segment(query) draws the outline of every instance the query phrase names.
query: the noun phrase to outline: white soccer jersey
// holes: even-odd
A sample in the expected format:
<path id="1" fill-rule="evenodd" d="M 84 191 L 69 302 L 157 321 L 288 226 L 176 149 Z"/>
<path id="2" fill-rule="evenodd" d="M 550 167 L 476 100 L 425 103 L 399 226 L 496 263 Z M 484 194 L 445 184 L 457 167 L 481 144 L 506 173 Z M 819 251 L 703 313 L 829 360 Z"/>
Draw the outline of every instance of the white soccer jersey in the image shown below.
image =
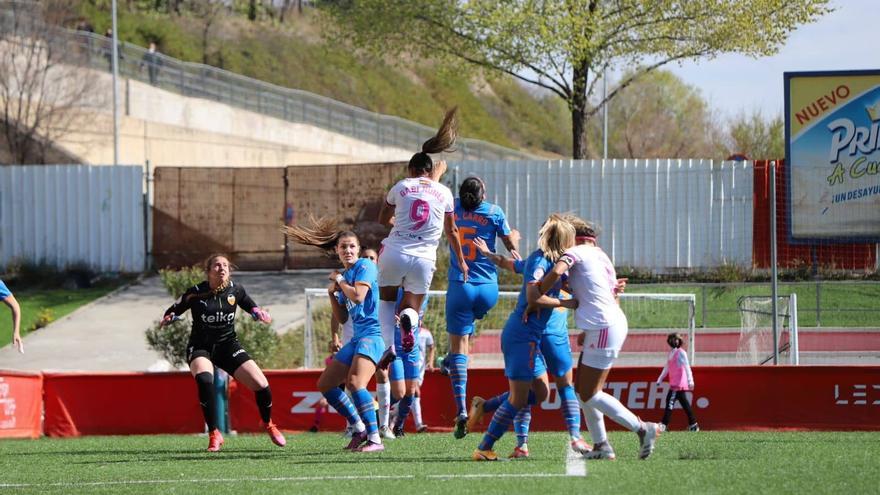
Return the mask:
<path id="1" fill-rule="evenodd" d="M 569 266 L 568 282 L 573 294 L 577 298 L 579 305 L 575 312 L 575 322 L 578 328 L 584 330 L 593 330 L 605 328 L 618 321 L 621 316 L 625 318 L 616 300 L 614 291 L 617 281 L 616 272 L 609 258 L 600 248 L 587 245 L 579 245 L 567 250 L 560 260 L 566 262 Z"/>
<path id="2" fill-rule="evenodd" d="M 406 178 L 394 185 L 386 196 L 386 202 L 395 207 L 394 226 L 388 237 L 383 242 L 384 247 L 393 248 L 406 255 L 436 260 L 436 252 L 443 229 L 445 214 L 454 212 L 453 197 L 451 191 L 444 185 L 426 178 Z"/>

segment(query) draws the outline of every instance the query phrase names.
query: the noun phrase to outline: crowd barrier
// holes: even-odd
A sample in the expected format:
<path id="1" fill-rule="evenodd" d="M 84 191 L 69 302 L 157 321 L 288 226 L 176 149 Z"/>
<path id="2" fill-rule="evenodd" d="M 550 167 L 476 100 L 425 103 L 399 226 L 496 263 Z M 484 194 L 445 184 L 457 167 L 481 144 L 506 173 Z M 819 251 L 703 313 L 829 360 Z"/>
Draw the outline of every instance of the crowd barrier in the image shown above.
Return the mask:
<path id="1" fill-rule="evenodd" d="M 0 437 L 78 436 L 83 435 L 200 433 L 204 428 L 194 382 L 188 373 L 54 373 L 34 374 L 0 371 Z M 793 429 L 838 430 L 880 430 L 880 366 L 741 366 L 737 367 L 698 367 L 694 369 L 696 387 L 692 399 L 702 429 L 710 430 Z M 321 397 L 315 386 L 320 371 L 266 371 L 273 393 L 273 419 L 282 429 L 294 431 L 310 428 Z M 654 383 L 660 369 L 648 367 L 613 368 L 605 390 L 614 395 L 644 420 L 659 420 L 662 415 L 667 385 Z M 449 379 L 436 372 L 427 373 L 422 391 L 423 420 L 436 428 L 451 428 L 454 416 Z M 232 429 L 242 432 L 263 431 L 252 392 L 233 381 L 229 388 L 229 416 Z M 477 369 L 469 371 L 468 395 L 491 396 L 506 390 L 507 384 L 501 370 Z M 548 399 L 533 408 L 532 430 L 564 430 L 559 398 L 554 387 Z M 324 414 L 321 430 L 341 430 L 345 424 L 337 414 Z M 675 413 L 670 428 L 685 429 L 684 413 Z"/>

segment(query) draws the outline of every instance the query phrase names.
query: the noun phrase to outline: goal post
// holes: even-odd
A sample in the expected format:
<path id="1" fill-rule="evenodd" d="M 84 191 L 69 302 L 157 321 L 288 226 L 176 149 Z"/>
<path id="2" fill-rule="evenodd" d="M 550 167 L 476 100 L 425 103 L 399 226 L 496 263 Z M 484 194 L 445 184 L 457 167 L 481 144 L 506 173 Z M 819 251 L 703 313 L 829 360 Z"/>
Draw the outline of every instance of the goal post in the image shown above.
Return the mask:
<path id="1" fill-rule="evenodd" d="M 737 304 L 741 318 L 740 334 L 737 349 L 737 363 L 742 364 L 753 364 L 762 365 L 774 361 L 779 362 L 779 355 L 787 355 L 789 364 L 798 365 L 800 360 L 798 338 L 797 299 L 796 294 L 777 296 L 776 313 L 775 317 L 778 321 L 777 334 L 773 335 L 774 324 L 773 301 L 772 296 L 741 296 Z"/>
<path id="2" fill-rule="evenodd" d="M 626 365 L 644 365 L 661 366 L 669 350 L 666 341 L 666 334 L 676 332 L 686 335 L 686 346 L 691 363 L 696 362 L 695 294 L 639 293 L 623 293 L 621 297 L 621 306 L 628 319 L 629 333 L 622 355 Z M 472 367 L 503 367 L 503 359 L 500 344 L 500 334 L 510 314 L 515 308 L 519 292 L 513 291 L 500 291 L 498 303 L 484 318 L 476 322 L 476 335 L 472 342 Z M 305 289 L 306 301 L 306 315 L 303 330 L 304 357 L 303 361 L 305 368 L 313 368 L 319 365 L 323 342 L 329 339 L 330 309 L 326 289 L 310 289 Z M 433 333 L 437 355 L 443 355 L 448 348 L 445 312 L 446 290 L 432 290 L 428 292 L 429 302 L 422 324 Z M 574 344 L 578 333 L 574 320 L 574 311 L 569 311 L 568 327 L 574 355 L 579 351 Z"/>

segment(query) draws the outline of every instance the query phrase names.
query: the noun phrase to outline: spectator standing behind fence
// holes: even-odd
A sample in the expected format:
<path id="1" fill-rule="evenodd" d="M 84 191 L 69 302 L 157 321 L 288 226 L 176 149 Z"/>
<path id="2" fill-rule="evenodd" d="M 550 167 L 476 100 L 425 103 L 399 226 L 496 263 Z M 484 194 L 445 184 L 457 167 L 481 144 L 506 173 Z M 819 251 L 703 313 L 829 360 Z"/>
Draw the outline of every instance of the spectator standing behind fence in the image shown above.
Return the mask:
<path id="1" fill-rule="evenodd" d="M 20 334 L 20 330 L 21 312 L 19 304 L 14 296 L 2 280 L 0 280 L 0 300 L 9 307 L 12 313 L 13 331 L 13 336 L 12 341 L 14 346 L 17 347 L 20 353 L 24 353 L 23 343 Z"/>
<path id="2" fill-rule="evenodd" d="M 150 84 L 155 85 L 157 84 L 159 72 L 162 65 L 162 61 L 159 52 L 157 51 L 155 42 L 150 42 L 148 50 L 143 56 L 139 68 L 142 69 L 146 64 L 148 73 Z"/>
<path id="3" fill-rule="evenodd" d="M 664 415 L 661 422 L 665 430 L 668 426 L 672 411 L 676 400 L 680 402 L 688 418 L 689 430 L 694 432 L 699 431 L 699 426 L 691 408 L 686 392 L 693 390 L 694 386 L 693 376 L 686 352 L 681 347 L 684 339 L 679 333 L 672 333 L 667 336 L 667 343 L 672 349 L 668 356 L 667 363 L 657 380 L 658 385 L 668 376 L 670 387 L 666 398 Z"/>

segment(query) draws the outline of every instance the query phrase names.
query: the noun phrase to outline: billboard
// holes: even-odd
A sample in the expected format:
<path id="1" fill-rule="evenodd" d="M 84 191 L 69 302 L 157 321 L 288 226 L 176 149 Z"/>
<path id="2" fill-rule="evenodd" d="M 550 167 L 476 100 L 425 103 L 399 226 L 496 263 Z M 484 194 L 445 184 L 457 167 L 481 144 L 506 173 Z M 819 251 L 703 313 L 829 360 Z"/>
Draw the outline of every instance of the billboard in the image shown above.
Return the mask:
<path id="1" fill-rule="evenodd" d="M 788 167 L 787 200 L 790 241 L 880 242 L 880 104 L 880 70 L 873 71 L 801 72 L 784 74 L 785 104 L 786 163 Z"/>

